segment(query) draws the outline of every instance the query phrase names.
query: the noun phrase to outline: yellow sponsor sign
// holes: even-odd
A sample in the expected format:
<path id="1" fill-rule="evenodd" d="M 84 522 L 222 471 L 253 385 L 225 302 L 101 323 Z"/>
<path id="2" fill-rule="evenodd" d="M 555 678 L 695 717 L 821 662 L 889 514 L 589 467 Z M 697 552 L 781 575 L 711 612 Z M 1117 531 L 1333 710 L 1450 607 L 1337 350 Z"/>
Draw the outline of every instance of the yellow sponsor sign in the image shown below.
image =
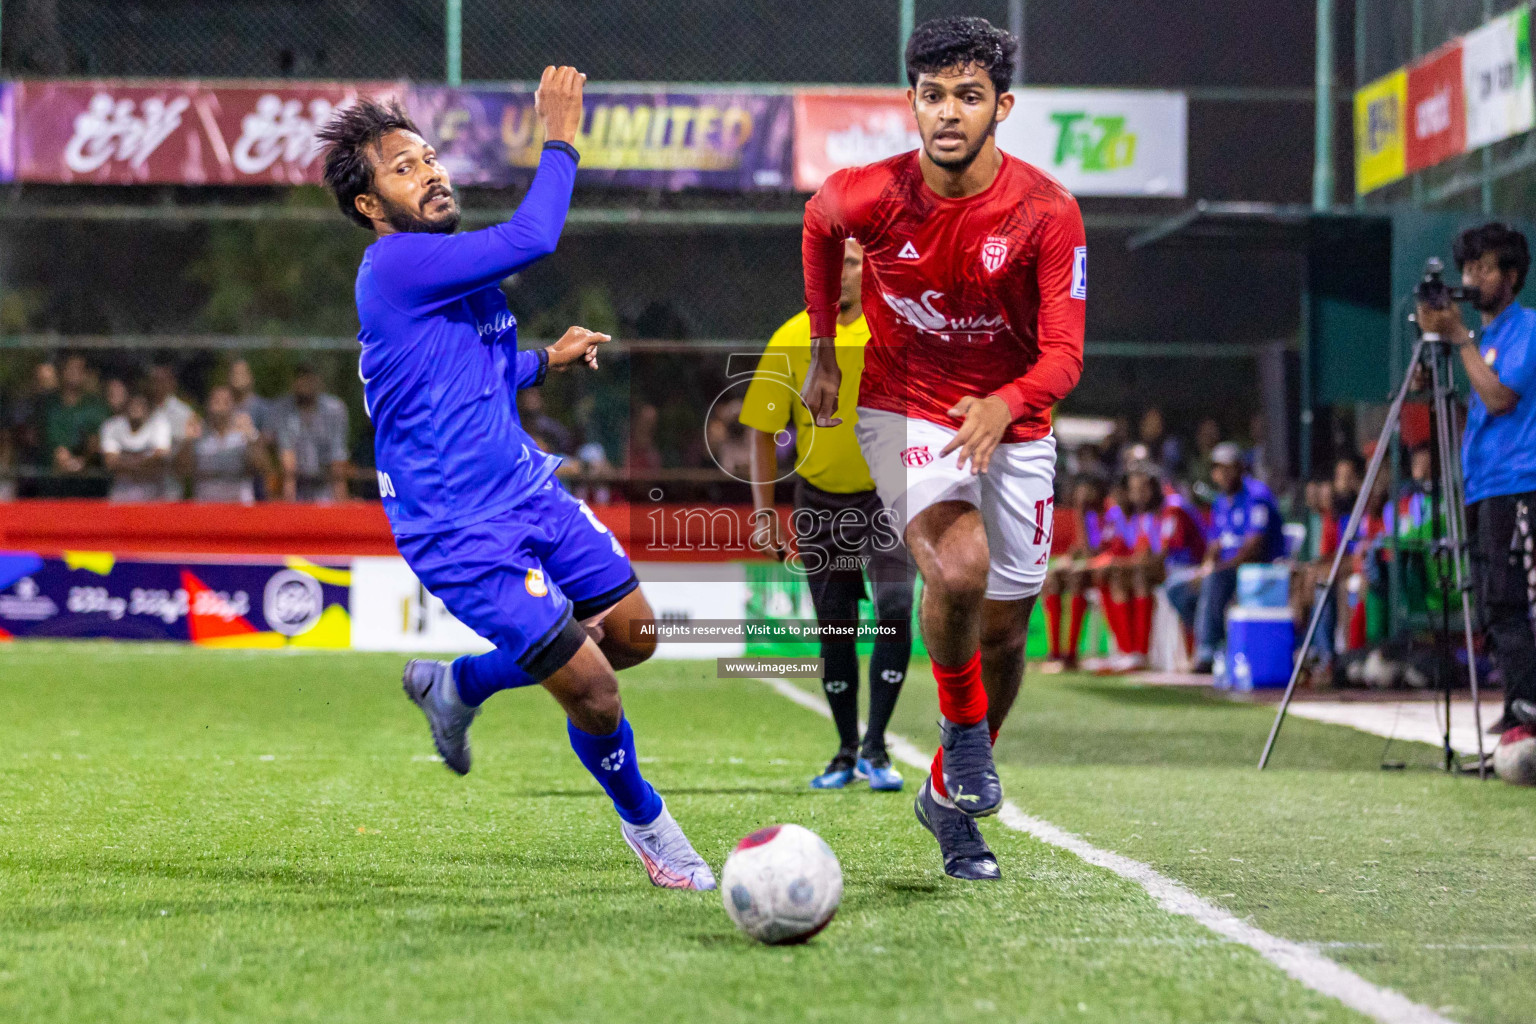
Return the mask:
<path id="1" fill-rule="evenodd" d="M 1355 161 L 1357 194 L 1363 195 L 1406 176 L 1406 144 L 1405 115 L 1407 103 L 1407 69 L 1400 69 L 1362 87 L 1355 95 Z"/>

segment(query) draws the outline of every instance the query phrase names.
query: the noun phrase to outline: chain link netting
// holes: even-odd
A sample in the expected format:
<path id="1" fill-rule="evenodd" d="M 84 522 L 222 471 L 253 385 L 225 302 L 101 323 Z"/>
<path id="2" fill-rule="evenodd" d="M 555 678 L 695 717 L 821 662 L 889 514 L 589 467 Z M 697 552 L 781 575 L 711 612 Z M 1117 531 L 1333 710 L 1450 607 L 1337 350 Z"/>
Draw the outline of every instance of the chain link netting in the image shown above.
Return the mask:
<path id="1" fill-rule="evenodd" d="M 671 2 L 462 0 L 462 75 L 465 81 L 527 81 L 549 63 L 573 63 L 598 81 L 896 84 L 900 79 L 900 0 L 762 0 L 675 0 Z M 10 0 L 5 3 L 0 65 L 11 74 L 320 78 L 445 80 L 449 4 L 442 0 Z M 1007 27 L 1016 8 L 1026 27 L 1022 81 L 1033 84 L 1156 87 L 1222 86 L 1271 87 L 1304 86 L 1309 78 L 1311 41 L 1303 19 L 1287 18 L 1267 32 L 1250 31 L 1251 4 L 1225 4 L 1172 15 L 1162 0 L 913 0 L 914 23 L 945 15 L 978 15 Z M 1467 3 L 1437 0 L 1448 12 Z"/>

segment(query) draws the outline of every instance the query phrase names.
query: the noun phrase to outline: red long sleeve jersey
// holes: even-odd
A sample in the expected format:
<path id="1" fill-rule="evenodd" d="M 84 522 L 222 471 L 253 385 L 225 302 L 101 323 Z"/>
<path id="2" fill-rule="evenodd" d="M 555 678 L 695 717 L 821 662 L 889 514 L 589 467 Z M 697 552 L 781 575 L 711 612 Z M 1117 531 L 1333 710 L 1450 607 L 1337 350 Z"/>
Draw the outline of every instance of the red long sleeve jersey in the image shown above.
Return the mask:
<path id="1" fill-rule="evenodd" d="M 997 395 L 1007 403 L 1014 420 L 1002 440 L 1009 443 L 1041 439 L 1051 432 L 1051 407 L 1074 389 L 1082 371 L 1086 286 L 1086 245 L 1081 215 L 1074 197 L 1051 176 L 1007 154 L 993 183 L 983 192 L 961 199 L 946 199 L 933 192 L 922 179 L 916 150 L 878 163 L 834 172 L 805 206 L 803 252 L 806 299 L 814 338 L 835 336 L 844 239 L 852 237 L 864 246 L 863 307 L 871 332 L 859 400 L 861 406 L 895 412 L 954 428 L 960 423 L 947 412 L 961 397 Z"/>

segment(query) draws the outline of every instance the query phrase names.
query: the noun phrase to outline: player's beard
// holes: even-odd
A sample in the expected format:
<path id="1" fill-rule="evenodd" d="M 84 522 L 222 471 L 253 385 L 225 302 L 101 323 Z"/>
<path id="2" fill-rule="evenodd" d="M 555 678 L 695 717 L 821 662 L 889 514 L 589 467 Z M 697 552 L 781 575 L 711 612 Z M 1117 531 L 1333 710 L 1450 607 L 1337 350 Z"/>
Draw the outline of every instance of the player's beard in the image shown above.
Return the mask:
<path id="1" fill-rule="evenodd" d="M 426 217 L 421 210 L 413 210 L 407 206 L 394 203 L 381 196 L 386 221 L 398 232 L 431 233 L 450 234 L 456 231 L 460 223 L 461 213 L 456 201 L 449 192 L 449 197 L 454 203 L 450 214 L 435 220 Z M 438 197 L 435 195 L 422 202 L 423 207 Z"/>
<path id="2" fill-rule="evenodd" d="M 987 129 L 973 146 L 969 147 L 966 152 L 957 157 L 942 159 L 935 157 L 925 141 L 925 151 L 933 164 L 948 172 L 961 173 L 968 169 L 980 153 L 988 140 L 994 135 L 997 123 L 995 118 L 996 108 L 994 108 L 994 116 Z"/>

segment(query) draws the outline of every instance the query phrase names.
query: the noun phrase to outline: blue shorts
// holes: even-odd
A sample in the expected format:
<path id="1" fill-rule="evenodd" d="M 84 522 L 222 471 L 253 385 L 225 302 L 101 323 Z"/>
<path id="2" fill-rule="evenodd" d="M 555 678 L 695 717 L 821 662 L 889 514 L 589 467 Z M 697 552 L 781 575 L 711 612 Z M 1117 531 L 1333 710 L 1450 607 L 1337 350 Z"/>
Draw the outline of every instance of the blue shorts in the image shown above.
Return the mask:
<path id="1" fill-rule="evenodd" d="M 457 618 L 511 657 L 537 683 L 567 662 L 585 635 L 577 624 L 608 609 L 639 585 L 624 549 L 608 528 L 555 481 L 550 480 L 520 506 L 481 522 L 446 532 L 396 538 L 398 549 L 422 583 Z"/>

